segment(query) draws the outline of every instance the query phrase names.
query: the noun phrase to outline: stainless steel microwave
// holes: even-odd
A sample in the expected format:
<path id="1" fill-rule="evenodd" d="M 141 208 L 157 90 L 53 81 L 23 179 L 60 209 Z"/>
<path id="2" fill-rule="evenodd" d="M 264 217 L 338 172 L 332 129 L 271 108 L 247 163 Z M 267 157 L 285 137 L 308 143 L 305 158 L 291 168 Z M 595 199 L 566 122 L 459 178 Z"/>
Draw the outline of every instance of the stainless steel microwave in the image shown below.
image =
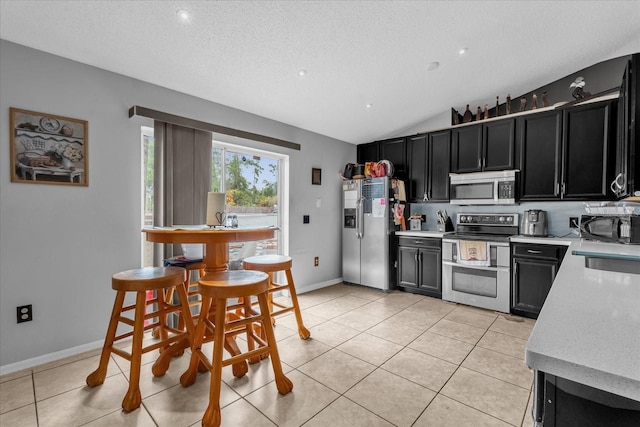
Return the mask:
<path id="1" fill-rule="evenodd" d="M 512 205 L 517 203 L 517 192 L 516 181 L 518 170 L 508 170 L 504 171 L 480 172 L 460 174 L 450 173 L 450 203 L 457 205 Z"/>
<path id="2" fill-rule="evenodd" d="M 640 244 L 640 216 L 634 215 L 582 215 L 580 219 L 580 231 L 582 239 L 592 240 L 615 243 L 632 244 Z"/>

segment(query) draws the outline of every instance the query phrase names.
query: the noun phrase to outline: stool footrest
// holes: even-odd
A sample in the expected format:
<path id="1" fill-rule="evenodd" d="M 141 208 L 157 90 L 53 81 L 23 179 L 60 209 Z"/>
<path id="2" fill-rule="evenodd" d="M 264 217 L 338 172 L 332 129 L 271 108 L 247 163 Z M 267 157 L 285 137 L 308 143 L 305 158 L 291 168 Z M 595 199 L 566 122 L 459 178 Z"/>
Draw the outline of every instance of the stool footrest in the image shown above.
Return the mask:
<path id="1" fill-rule="evenodd" d="M 254 357 L 258 357 L 263 354 L 271 352 L 269 347 L 259 347 L 259 348 L 231 357 L 222 361 L 222 367 L 232 365 L 237 363 Z"/>
<path id="2" fill-rule="evenodd" d="M 272 312 L 271 316 L 277 316 L 285 313 L 290 312 L 295 310 L 295 307 L 292 306 L 290 307 L 285 306 L 274 303 L 272 304 L 275 306 L 277 306 L 284 309 Z"/>

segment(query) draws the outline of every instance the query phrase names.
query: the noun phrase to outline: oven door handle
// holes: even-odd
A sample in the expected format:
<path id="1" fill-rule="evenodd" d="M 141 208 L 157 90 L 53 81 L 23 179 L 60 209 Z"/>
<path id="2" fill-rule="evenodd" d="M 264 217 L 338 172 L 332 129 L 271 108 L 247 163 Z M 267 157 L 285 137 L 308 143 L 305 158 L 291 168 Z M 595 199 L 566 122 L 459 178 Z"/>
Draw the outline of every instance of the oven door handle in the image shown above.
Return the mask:
<path id="1" fill-rule="evenodd" d="M 502 271 L 509 272 L 510 267 L 494 266 L 487 266 L 471 265 L 461 264 L 456 262 L 450 261 L 446 261 L 442 260 L 442 265 L 452 266 L 469 269 L 491 271 L 495 272 Z"/>

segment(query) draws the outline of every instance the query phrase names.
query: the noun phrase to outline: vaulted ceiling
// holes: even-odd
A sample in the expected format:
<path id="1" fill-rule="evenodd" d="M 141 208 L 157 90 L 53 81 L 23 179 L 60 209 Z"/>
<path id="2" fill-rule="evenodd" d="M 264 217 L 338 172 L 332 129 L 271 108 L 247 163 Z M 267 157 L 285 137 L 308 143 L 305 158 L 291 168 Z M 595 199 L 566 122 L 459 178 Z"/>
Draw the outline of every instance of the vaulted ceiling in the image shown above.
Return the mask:
<path id="1" fill-rule="evenodd" d="M 0 38 L 219 103 L 348 142 L 361 143 L 395 136 L 453 108 L 494 103 L 496 95 L 522 94 L 596 63 L 640 51 L 640 1 L 189 1 L 61 1 L 0 0 Z M 179 17 L 178 10 L 186 10 L 190 15 L 185 21 Z"/>

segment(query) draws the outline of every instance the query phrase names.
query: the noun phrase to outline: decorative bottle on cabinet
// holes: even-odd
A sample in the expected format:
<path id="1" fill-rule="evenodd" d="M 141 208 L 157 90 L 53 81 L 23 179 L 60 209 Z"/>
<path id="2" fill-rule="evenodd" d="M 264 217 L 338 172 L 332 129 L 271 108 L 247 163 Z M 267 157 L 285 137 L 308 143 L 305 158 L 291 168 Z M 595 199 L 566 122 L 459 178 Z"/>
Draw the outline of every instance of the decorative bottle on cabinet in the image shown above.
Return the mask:
<path id="1" fill-rule="evenodd" d="M 470 110 L 469 109 L 469 104 L 467 104 L 466 107 L 466 109 L 463 116 L 463 123 L 467 123 L 472 121 L 473 120 L 473 116 Z"/>

